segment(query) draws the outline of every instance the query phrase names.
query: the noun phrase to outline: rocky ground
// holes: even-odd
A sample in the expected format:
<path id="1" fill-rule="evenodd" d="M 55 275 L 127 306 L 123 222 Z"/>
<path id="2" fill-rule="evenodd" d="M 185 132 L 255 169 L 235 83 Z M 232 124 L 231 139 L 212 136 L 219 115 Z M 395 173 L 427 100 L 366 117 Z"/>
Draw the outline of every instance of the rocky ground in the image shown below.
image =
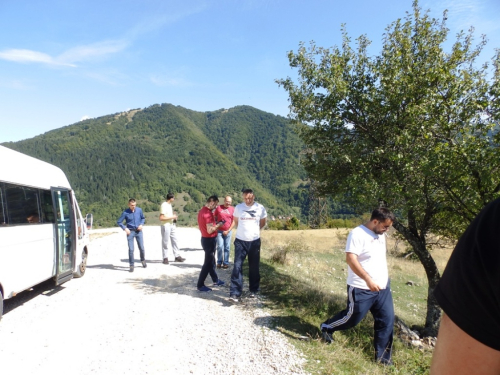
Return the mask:
<path id="1" fill-rule="evenodd" d="M 0 324 L 0 373 L 6 374 L 163 374 L 303 374 L 301 357 L 279 332 L 268 328 L 269 316 L 261 307 L 260 299 L 243 298 L 243 304 L 234 305 L 228 301 L 229 291 L 227 286 L 215 288 L 211 293 L 201 293 L 196 290 L 196 282 L 203 260 L 199 230 L 190 228 L 178 228 L 182 256 L 188 259 L 183 263 L 161 264 L 160 227 L 144 228 L 147 268 L 141 268 L 137 249 L 135 272 L 129 273 L 127 249 L 125 233 L 117 232 L 92 240 L 86 275 L 80 279 L 74 279 L 54 289 L 52 282 L 46 282 L 5 302 L 4 316 Z M 231 269 L 218 272 L 221 279 L 229 283 Z M 205 284 L 211 285 L 209 276 Z"/>

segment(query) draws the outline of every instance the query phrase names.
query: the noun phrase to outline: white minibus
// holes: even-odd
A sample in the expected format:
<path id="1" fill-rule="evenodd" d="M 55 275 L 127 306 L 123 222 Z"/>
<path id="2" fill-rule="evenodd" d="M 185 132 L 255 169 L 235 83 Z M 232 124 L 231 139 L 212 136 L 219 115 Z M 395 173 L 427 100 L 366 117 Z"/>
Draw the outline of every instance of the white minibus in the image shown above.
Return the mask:
<path id="1" fill-rule="evenodd" d="M 89 243 L 89 229 L 83 219 L 74 193 L 64 172 L 58 167 L 2 146 L 0 146 L 0 320 L 3 312 L 3 300 L 13 297 L 20 292 L 52 278 L 57 286 L 75 277 L 80 277 L 85 274 Z"/>

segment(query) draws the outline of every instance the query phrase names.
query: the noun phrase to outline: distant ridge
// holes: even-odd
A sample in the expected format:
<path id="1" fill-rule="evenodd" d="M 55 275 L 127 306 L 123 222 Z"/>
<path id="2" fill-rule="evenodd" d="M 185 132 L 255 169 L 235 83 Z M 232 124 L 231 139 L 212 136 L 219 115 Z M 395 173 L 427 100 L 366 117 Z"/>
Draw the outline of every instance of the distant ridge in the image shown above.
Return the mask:
<path id="1" fill-rule="evenodd" d="M 239 194 L 242 188 L 251 187 L 255 190 L 259 201 L 267 206 L 270 215 L 294 215 L 300 217 L 307 215 L 307 192 L 302 185 L 308 177 L 299 162 L 299 154 L 304 146 L 294 131 L 294 126 L 288 119 L 265 112 L 249 106 L 242 106 L 206 112 L 198 112 L 170 104 L 156 104 L 143 109 L 137 109 L 86 120 L 54 130 L 33 138 L 17 142 L 7 142 L 2 145 L 55 164 L 64 170 L 77 194 L 82 210 L 94 213 L 97 226 L 113 226 L 118 216 L 126 206 L 129 197 L 135 197 L 146 212 L 157 211 L 167 192 L 171 191 L 179 194 L 176 205 L 182 206 L 181 223 L 194 224 L 194 215 L 203 204 L 206 197 L 213 194 L 236 196 L 235 203 L 240 200 Z"/>

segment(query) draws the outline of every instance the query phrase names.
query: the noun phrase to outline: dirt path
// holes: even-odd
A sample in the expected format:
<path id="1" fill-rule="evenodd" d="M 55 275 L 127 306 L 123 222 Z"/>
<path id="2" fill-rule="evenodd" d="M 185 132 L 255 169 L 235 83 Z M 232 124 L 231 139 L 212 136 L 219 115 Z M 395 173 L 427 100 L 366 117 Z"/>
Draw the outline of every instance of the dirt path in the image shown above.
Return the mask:
<path id="1" fill-rule="evenodd" d="M 302 374 L 301 366 L 302 360 L 281 334 L 266 327 L 269 317 L 260 307 L 260 300 L 244 298 L 244 304 L 235 306 L 228 302 L 228 287 L 215 288 L 211 293 L 203 294 L 196 291 L 196 282 L 203 260 L 199 230 L 190 228 L 178 228 L 182 256 L 188 259 L 183 263 L 173 263 L 167 266 L 161 263 L 160 227 L 144 227 L 147 266 L 144 270 L 138 261 L 133 273 L 128 273 L 128 259 L 125 235 L 120 231 L 92 241 L 86 275 L 82 278 L 72 280 L 56 288 L 48 281 L 5 302 L 5 313 L 0 325 L 0 373 L 6 374 L 173 374 Z M 220 279 L 229 282 L 231 269 L 219 272 Z"/>

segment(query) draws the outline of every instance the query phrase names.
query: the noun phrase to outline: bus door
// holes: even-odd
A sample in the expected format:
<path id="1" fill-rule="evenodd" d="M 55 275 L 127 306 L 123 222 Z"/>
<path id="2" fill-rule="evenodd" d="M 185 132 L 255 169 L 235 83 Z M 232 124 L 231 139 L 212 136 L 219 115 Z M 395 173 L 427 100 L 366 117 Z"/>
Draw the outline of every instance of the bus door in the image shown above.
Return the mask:
<path id="1" fill-rule="evenodd" d="M 68 189 L 60 188 L 51 188 L 54 206 L 54 211 L 56 219 L 56 278 L 55 276 L 56 285 L 59 285 L 69 280 L 73 277 L 73 271 L 75 259 L 75 249 L 74 224 L 74 214 L 70 198 L 70 193 Z"/>

